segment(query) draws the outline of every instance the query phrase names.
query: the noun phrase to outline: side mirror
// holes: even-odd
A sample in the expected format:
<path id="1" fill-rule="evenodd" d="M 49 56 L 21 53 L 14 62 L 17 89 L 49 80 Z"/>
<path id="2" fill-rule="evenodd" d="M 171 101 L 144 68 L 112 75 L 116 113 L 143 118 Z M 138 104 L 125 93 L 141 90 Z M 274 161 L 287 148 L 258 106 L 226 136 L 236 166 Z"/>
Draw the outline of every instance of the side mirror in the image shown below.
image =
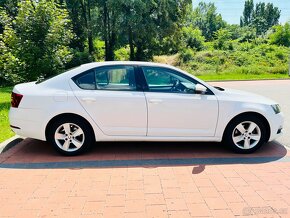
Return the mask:
<path id="1" fill-rule="evenodd" d="M 200 84 L 197 84 L 195 87 L 195 92 L 198 94 L 202 94 L 206 92 L 207 90 L 208 89 L 204 86 Z"/>

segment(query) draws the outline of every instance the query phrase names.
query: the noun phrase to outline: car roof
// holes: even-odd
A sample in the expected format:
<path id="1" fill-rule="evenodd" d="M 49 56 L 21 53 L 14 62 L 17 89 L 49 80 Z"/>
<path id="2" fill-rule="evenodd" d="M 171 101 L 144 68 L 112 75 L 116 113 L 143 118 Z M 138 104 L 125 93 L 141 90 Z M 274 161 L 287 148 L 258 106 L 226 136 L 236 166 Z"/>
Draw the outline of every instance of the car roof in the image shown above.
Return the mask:
<path id="1" fill-rule="evenodd" d="M 173 68 L 175 67 L 165 64 L 151 62 L 133 61 L 108 61 L 104 62 L 94 62 L 81 65 L 87 68 L 92 68 L 102 66 L 107 66 L 124 65 L 128 65 L 145 66 L 149 66 L 162 67 Z"/>
<path id="2" fill-rule="evenodd" d="M 107 61 L 103 62 L 94 62 L 83 64 L 77 67 L 71 69 L 52 78 L 44 82 L 45 83 L 47 84 L 57 82 L 55 81 L 60 81 L 60 82 L 67 79 L 67 78 L 71 78 L 81 73 L 86 71 L 97 67 L 108 66 L 126 65 L 137 66 L 147 66 L 162 67 L 169 68 L 174 70 L 181 71 L 181 70 L 172 66 L 165 64 L 148 62 L 134 61 Z"/>

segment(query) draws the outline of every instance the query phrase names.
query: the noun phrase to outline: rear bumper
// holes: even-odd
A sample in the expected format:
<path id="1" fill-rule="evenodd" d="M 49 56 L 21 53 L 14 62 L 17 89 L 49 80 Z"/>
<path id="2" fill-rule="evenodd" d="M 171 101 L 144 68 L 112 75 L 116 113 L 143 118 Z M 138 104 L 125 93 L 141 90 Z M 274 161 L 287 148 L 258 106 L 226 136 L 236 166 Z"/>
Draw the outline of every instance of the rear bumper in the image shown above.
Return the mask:
<path id="1" fill-rule="evenodd" d="M 25 137 L 29 137 L 41 140 L 46 140 L 45 133 L 45 129 L 42 122 L 43 118 L 41 118 L 41 112 L 40 110 L 30 109 L 14 108 L 10 108 L 9 115 L 9 120 L 11 129 L 17 134 Z"/>

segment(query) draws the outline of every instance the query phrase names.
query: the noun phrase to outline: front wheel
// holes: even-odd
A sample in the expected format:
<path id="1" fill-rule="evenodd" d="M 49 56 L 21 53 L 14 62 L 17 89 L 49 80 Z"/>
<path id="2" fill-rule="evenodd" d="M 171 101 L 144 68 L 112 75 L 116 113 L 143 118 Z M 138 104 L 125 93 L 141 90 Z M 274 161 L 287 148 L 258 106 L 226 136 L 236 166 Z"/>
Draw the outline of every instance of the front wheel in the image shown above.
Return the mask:
<path id="1" fill-rule="evenodd" d="M 260 119 L 255 116 L 248 115 L 243 117 L 239 117 L 232 121 L 227 128 L 224 137 L 224 142 L 233 150 L 238 153 L 251 153 L 255 151 L 261 147 L 266 141 L 266 136 L 267 132 L 264 124 Z"/>
<path id="2" fill-rule="evenodd" d="M 56 121 L 51 125 L 49 130 L 48 139 L 50 142 L 58 152 L 64 155 L 71 156 L 79 154 L 83 152 L 90 147 L 94 140 L 93 134 L 91 128 L 87 124 L 87 123 L 82 120 L 78 118 L 73 117 L 71 118 L 62 118 Z"/>

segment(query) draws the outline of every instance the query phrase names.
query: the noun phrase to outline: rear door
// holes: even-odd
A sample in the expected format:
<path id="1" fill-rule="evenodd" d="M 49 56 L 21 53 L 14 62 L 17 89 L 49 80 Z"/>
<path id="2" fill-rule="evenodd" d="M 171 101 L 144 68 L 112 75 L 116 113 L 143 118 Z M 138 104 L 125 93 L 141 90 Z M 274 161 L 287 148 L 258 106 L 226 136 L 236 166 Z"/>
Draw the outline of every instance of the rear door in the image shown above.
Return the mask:
<path id="1" fill-rule="evenodd" d="M 145 96 L 143 92 L 137 90 L 135 72 L 135 66 L 121 65 L 119 66 L 114 66 L 100 67 L 88 71 L 74 78 L 75 83 L 79 86 L 80 90 L 74 91 L 75 94 L 79 101 L 88 113 L 94 120 L 96 123 L 106 135 L 115 136 L 145 136 L 147 128 L 147 112 Z"/>

